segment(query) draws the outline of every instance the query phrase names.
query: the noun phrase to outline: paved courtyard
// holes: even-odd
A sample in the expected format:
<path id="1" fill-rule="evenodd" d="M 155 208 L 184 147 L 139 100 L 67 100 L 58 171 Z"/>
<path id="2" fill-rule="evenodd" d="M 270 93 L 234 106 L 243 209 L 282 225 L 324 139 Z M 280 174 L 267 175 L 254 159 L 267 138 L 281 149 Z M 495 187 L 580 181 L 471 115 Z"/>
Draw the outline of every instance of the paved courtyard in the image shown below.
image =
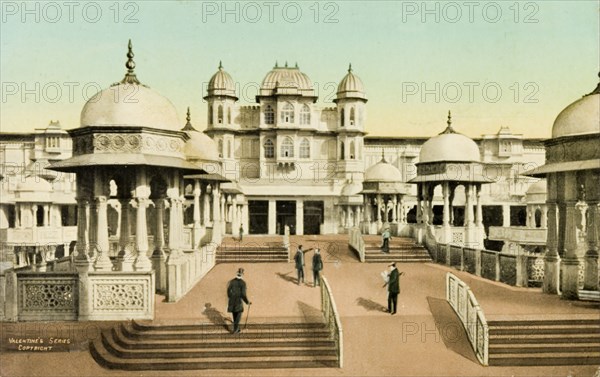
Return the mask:
<path id="1" fill-rule="evenodd" d="M 339 369 L 245 370 L 234 373 L 249 376 L 534 376 L 593 376 L 598 367 L 482 367 L 477 362 L 459 322 L 445 299 L 445 271 L 452 271 L 468 283 L 475 293 L 488 319 L 500 319 L 517 315 L 523 317 L 550 317 L 566 313 L 583 317 L 598 317 L 599 309 L 597 305 L 563 301 L 557 297 L 542 294 L 537 290 L 515 288 L 488 281 L 430 263 L 398 265 L 405 274 L 401 279 L 398 315 L 392 316 L 383 312 L 387 298 L 380 273 L 386 268 L 385 264 L 360 264 L 348 249 L 345 236 L 324 237 L 291 237 L 291 244 L 302 243 L 306 248 L 319 247 L 323 250 L 325 265 L 323 274 L 329 281 L 341 316 L 344 333 L 344 367 Z M 196 287 L 177 303 L 165 303 L 162 296 L 157 296 L 156 321 L 207 322 L 229 324 L 229 315 L 226 311 L 226 284 L 234 275 L 238 267 L 245 267 L 249 298 L 253 302 L 248 322 L 309 321 L 320 316 L 320 290 L 307 285 L 296 286 L 293 264 L 284 263 L 250 264 L 218 264 Z M 176 373 L 159 371 L 139 372 L 127 372 L 106 370 L 97 365 L 84 347 L 67 352 L 47 353 L 3 352 L 0 356 L 0 376 L 168 376 Z M 182 371 L 175 374 L 189 376 L 231 376 L 233 371 Z M 312 283 L 312 277 L 307 273 L 307 282 Z M 308 252 L 307 263 L 312 255 Z"/>

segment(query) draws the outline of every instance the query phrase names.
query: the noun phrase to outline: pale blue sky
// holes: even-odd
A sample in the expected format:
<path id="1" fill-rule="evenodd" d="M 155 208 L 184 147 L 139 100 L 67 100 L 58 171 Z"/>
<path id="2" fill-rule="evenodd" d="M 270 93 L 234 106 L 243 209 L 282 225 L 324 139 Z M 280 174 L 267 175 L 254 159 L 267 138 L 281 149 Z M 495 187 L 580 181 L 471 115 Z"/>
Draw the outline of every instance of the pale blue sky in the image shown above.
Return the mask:
<path id="1" fill-rule="evenodd" d="M 346 72 L 349 61 L 364 82 L 369 100 L 367 130 L 370 135 L 393 136 L 430 136 L 444 130 L 447 110 L 452 109 L 455 128 L 473 137 L 496 132 L 502 125 L 530 137 L 549 137 L 554 118 L 565 106 L 594 89 L 598 82 L 599 58 L 599 1 L 522 1 L 472 2 L 472 9 L 465 2 L 359 1 L 323 1 L 273 2 L 273 23 L 269 18 L 268 2 L 227 2 L 226 6 L 232 11 L 222 23 L 223 1 L 74 2 L 71 23 L 68 6 L 62 1 L 55 4 L 28 2 L 26 11 L 20 2 L 2 2 L 0 75 L 2 83 L 1 131 L 24 132 L 46 126 L 50 119 L 59 119 L 66 129 L 79 126 L 79 113 L 85 101 L 83 87 L 87 85 L 89 98 L 98 86 L 104 88 L 123 77 L 127 38 L 133 39 L 138 78 L 174 102 L 183 123 L 186 106 L 192 106 L 194 124 L 201 129 L 205 128 L 206 109 L 203 90 L 221 59 L 226 69 L 248 94 L 240 93 L 242 103 L 251 103 L 254 88 L 276 62 L 296 64 L 313 80 L 323 103 Z M 69 82 L 75 83 L 73 99 L 69 97 Z M 24 89 L 39 93 L 39 104 L 34 93 L 24 94 Z M 133 13 L 130 22 L 125 22 L 125 16 Z M 423 88 L 430 91 L 422 98 Z M 495 99 L 498 88 L 503 94 Z M 319 22 L 314 17 L 319 8 Z M 103 15 L 96 17 L 97 8 Z"/>

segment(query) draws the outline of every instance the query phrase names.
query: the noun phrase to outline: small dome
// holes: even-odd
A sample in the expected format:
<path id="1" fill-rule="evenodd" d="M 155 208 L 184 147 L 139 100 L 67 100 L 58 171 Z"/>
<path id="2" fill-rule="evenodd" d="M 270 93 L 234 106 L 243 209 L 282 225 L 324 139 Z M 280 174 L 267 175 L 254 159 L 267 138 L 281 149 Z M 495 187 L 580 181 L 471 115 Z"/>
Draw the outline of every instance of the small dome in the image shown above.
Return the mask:
<path id="1" fill-rule="evenodd" d="M 265 77 L 261 85 L 261 90 L 274 90 L 278 88 L 283 88 L 296 89 L 300 91 L 309 91 L 312 95 L 313 89 L 313 84 L 309 77 L 304 73 L 300 71 L 298 66 L 292 67 L 287 67 L 287 62 L 285 67 L 279 67 L 276 65 Z"/>
<path id="2" fill-rule="evenodd" d="M 531 185 L 526 192 L 526 195 L 542 194 L 546 194 L 547 192 L 547 180 L 543 179 Z"/>
<path id="3" fill-rule="evenodd" d="M 28 176 L 22 181 L 17 184 L 16 191 L 25 192 L 51 192 L 53 189 L 51 183 L 44 179 L 37 176 Z"/>
<path id="4" fill-rule="evenodd" d="M 342 188 L 341 192 L 341 196 L 352 196 L 357 195 L 361 192 L 363 188 L 361 183 L 357 183 L 353 181 L 348 183 Z"/>
<path id="5" fill-rule="evenodd" d="M 473 140 L 466 136 L 455 132 L 451 125 L 451 115 L 449 112 L 448 119 L 448 126 L 445 131 L 429 139 L 422 145 L 419 156 L 419 163 L 440 162 L 444 161 L 465 162 L 480 162 L 480 151 L 478 146 Z"/>
<path id="6" fill-rule="evenodd" d="M 353 73 L 351 65 L 349 66 L 348 72 L 340 82 L 338 86 L 337 92 L 336 99 L 353 98 L 357 98 L 366 100 L 366 96 L 364 90 L 364 86 L 362 80 L 358 76 Z"/>
<path id="7" fill-rule="evenodd" d="M 576 101 L 565 108 L 557 117 L 554 123 L 552 131 L 552 138 L 571 136 L 594 134 L 600 133 L 600 93 L 592 93 Z"/>
<path id="8" fill-rule="evenodd" d="M 365 172 L 365 182 L 402 182 L 402 175 L 399 169 L 393 165 L 389 163 L 383 158 L 381 161 L 367 169 Z"/>
<path id="9" fill-rule="evenodd" d="M 231 75 L 224 70 L 222 65 L 220 61 L 218 70 L 211 78 L 209 82 L 207 91 L 209 96 L 226 96 L 233 97 L 237 100 L 235 89 L 235 83 Z"/>
<path id="10" fill-rule="evenodd" d="M 126 66 L 128 70 L 123 80 L 106 89 L 99 92 L 87 101 L 82 110 L 80 120 L 80 127 L 93 126 L 104 126 L 108 127 L 129 126 L 149 127 L 158 129 L 173 130 L 180 130 L 180 123 L 175 109 L 172 103 L 166 98 L 139 82 L 134 71 L 135 65 L 131 42 L 129 42 Z"/>
<path id="11" fill-rule="evenodd" d="M 182 130 L 185 131 L 189 138 L 186 142 L 184 150 L 187 159 L 190 160 L 215 161 L 216 162 L 220 161 L 218 149 L 213 139 L 204 133 L 196 130 L 191 124 L 190 108 L 187 109 L 187 122 L 185 126 Z"/>

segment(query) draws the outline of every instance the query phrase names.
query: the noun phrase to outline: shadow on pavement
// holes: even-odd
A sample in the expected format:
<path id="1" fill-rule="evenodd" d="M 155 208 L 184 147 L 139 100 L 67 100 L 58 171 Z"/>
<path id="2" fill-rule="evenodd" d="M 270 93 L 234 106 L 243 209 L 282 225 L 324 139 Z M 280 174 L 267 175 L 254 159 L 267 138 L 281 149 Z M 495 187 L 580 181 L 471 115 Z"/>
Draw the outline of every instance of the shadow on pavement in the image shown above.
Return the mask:
<path id="1" fill-rule="evenodd" d="M 366 299 L 361 297 L 356 300 L 357 305 L 358 305 L 364 308 L 368 311 L 375 311 L 384 312 L 388 309 L 387 308 L 381 304 L 369 299 Z"/>
<path id="2" fill-rule="evenodd" d="M 213 324 L 221 326 L 226 329 L 227 329 L 226 319 L 225 318 L 221 312 L 213 307 L 211 303 L 205 303 L 205 307 L 203 311 L 203 312 L 206 316 Z"/>
<path id="3" fill-rule="evenodd" d="M 479 363 L 471 346 L 465 331 L 460 320 L 450 305 L 446 300 L 432 297 L 427 297 L 428 304 L 435 321 L 437 329 L 447 349 L 451 350 L 458 354 L 475 363 Z"/>
<path id="4" fill-rule="evenodd" d="M 322 312 L 318 309 L 303 302 L 297 300 L 297 304 L 305 322 L 309 323 L 312 322 L 318 322 L 323 320 L 323 316 Z"/>
<path id="5" fill-rule="evenodd" d="M 288 275 L 291 273 L 286 273 L 286 274 L 279 272 L 277 272 L 276 275 L 280 278 L 287 282 L 291 282 L 292 283 L 297 284 L 297 278 Z"/>

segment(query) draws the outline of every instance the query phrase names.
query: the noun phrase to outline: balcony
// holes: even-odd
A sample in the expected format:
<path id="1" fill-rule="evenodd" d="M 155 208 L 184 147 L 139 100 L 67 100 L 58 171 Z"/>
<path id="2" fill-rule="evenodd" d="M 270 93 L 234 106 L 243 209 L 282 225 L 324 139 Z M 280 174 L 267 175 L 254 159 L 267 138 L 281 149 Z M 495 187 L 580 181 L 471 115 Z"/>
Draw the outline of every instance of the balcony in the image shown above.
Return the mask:
<path id="1" fill-rule="evenodd" d="M 490 226 L 488 239 L 498 241 L 509 241 L 522 244 L 533 245 L 546 245 L 547 229 L 543 228 L 531 228 L 519 226 L 505 227 Z"/>
<path id="2" fill-rule="evenodd" d="M 32 245 L 59 244 L 67 244 L 76 239 L 77 231 L 77 226 L 68 226 L 66 227 L 46 227 L 24 228 L 16 228 L 0 229 L 0 242 L 9 244 Z"/>

